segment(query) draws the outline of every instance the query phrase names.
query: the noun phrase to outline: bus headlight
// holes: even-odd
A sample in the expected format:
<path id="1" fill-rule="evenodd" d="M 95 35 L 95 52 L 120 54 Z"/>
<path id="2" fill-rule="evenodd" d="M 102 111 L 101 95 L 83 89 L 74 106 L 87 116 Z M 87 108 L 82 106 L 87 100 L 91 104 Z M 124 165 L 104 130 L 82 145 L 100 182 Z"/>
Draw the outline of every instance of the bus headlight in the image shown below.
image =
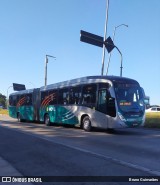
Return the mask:
<path id="1" fill-rule="evenodd" d="M 118 115 L 121 121 L 126 122 L 126 120 L 120 112 L 118 112 Z"/>

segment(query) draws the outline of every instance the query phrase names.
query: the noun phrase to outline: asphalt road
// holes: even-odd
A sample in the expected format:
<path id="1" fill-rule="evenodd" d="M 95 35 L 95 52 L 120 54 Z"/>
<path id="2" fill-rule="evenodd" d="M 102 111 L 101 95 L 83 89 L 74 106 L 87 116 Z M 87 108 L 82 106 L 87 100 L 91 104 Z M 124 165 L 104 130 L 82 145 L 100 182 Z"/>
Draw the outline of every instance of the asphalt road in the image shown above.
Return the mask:
<path id="1" fill-rule="evenodd" d="M 137 176 L 145 176 L 147 177 L 160 176 L 160 149 L 159 145 L 160 141 L 160 130 L 146 129 L 143 128 L 139 129 L 123 129 L 112 132 L 108 132 L 105 130 L 95 130 L 92 132 L 86 132 L 77 128 L 65 128 L 62 126 L 53 126 L 47 127 L 43 124 L 31 123 L 19 123 L 7 117 L 0 117 L 0 156 L 11 164 L 19 172 L 24 176 L 44 176 L 57 177 L 61 176 L 71 181 L 66 183 L 62 182 L 53 182 L 50 184 L 106 184 L 111 184 L 115 185 L 122 184 L 129 184 L 129 182 L 99 182 L 107 180 L 102 178 L 105 177 L 119 176 L 121 177 L 126 176 L 130 177 Z M 72 182 L 72 176 L 75 176 L 79 182 Z M 85 182 L 87 181 L 91 181 L 91 177 L 94 182 Z M 137 184 L 137 182 L 132 182 L 132 184 Z M 139 184 L 144 184 L 144 182 L 139 182 Z M 155 183 L 147 182 L 150 184 L 157 184 Z M 99 178 L 94 179 L 95 175 Z M 77 178 L 77 176 L 81 176 L 81 178 Z"/>

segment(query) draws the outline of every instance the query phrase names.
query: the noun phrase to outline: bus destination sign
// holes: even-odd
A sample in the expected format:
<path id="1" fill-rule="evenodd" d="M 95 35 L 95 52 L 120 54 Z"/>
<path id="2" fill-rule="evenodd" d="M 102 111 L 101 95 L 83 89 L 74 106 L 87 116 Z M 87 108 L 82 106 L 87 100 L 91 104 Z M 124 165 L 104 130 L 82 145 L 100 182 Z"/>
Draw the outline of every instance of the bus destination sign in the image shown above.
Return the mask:
<path id="1" fill-rule="evenodd" d="M 24 84 L 21 84 L 13 83 L 13 90 L 16 91 L 26 90 L 26 88 Z"/>

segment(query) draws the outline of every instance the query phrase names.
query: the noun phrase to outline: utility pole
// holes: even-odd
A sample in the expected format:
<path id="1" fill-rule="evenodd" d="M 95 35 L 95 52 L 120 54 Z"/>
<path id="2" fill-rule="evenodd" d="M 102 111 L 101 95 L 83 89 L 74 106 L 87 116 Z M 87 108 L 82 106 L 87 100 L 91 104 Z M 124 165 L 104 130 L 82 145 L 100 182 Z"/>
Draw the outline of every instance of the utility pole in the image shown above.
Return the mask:
<path id="1" fill-rule="evenodd" d="M 46 87 L 47 83 L 47 69 L 48 57 L 52 57 L 52 58 L 56 59 L 56 57 L 50 55 L 46 55 L 45 58 L 45 84 L 44 84 Z"/>
<path id="2" fill-rule="evenodd" d="M 107 0 L 106 13 L 105 27 L 104 32 L 104 42 L 106 40 L 107 32 L 108 16 L 109 4 L 109 0 Z M 101 75 L 103 76 L 104 69 L 105 55 L 105 45 L 103 45 L 103 49 L 102 58 L 102 62 Z"/>
<path id="3" fill-rule="evenodd" d="M 129 26 L 125 24 L 121 24 L 119 25 L 114 27 L 113 38 L 112 37 L 113 43 L 115 38 L 116 29 L 122 26 L 128 27 Z M 109 57 L 107 66 L 107 70 L 106 75 L 108 75 L 109 66 L 111 58 L 111 51 L 109 54 Z M 121 55 L 121 68 L 122 66 L 122 56 L 121 52 L 119 52 Z M 121 69 L 121 76 L 122 74 L 122 67 Z"/>

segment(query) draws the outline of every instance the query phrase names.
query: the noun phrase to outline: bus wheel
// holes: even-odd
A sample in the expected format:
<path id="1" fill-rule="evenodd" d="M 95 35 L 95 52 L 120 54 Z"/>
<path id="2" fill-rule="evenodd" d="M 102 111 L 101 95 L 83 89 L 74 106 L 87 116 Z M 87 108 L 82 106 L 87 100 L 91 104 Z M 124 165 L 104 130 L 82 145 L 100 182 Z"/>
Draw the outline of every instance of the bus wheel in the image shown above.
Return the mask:
<path id="1" fill-rule="evenodd" d="M 82 124 L 82 126 L 84 130 L 89 132 L 89 130 L 90 132 L 92 128 L 91 123 L 89 116 L 85 116 L 83 119 Z"/>
<path id="2" fill-rule="evenodd" d="M 48 114 L 46 114 L 44 120 L 45 125 L 50 126 L 50 119 Z"/>

